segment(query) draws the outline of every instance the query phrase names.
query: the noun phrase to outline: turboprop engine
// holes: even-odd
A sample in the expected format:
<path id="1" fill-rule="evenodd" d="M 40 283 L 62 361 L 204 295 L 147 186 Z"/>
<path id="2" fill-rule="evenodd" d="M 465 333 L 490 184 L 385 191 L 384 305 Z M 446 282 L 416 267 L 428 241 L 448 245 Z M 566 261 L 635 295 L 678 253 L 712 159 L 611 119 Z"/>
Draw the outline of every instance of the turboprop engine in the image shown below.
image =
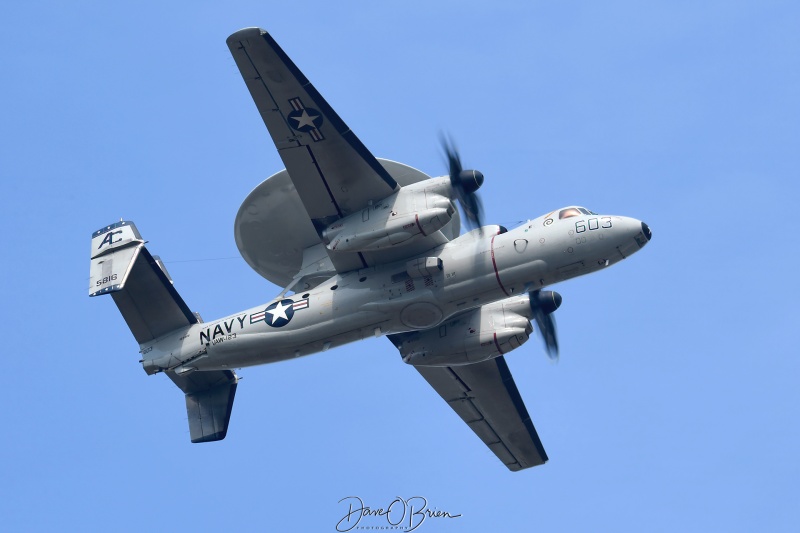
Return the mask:
<path id="1" fill-rule="evenodd" d="M 411 365 L 428 366 L 455 366 L 476 363 L 510 352 L 526 342 L 534 329 L 529 319 L 509 309 L 507 304 L 499 303 L 475 309 L 434 329 L 406 334 L 401 337 L 402 341 L 398 347 L 404 362 Z"/>
<path id="2" fill-rule="evenodd" d="M 451 144 L 445 142 L 444 148 L 449 164 L 449 175 L 426 180 L 405 186 L 397 193 L 358 212 L 352 213 L 324 228 L 320 234 L 328 250 L 353 252 L 372 251 L 407 244 L 430 235 L 442 229 L 454 219 L 455 209 L 454 202 L 460 203 L 467 227 L 480 227 L 482 223 L 482 206 L 476 192 L 484 182 L 483 174 L 474 170 L 463 170 L 459 155 Z M 458 234 L 458 225 L 454 231 Z"/>
<path id="3" fill-rule="evenodd" d="M 455 209 L 451 201 L 442 195 L 422 192 L 410 191 L 421 198 L 411 198 L 411 204 L 423 204 L 417 209 L 403 209 L 401 205 L 407 202 L 400 198 L 393 204 L 381 202 L 362 211 L 348 216 L 328 226 L 322 233 L 322 237 L 328 249 L 339 251 L 370 251 L 405 244 L 416 238 L 427 236 L 441 229 L 452 220 Z"/>
<path id="4" fill-rule="evenodd" d="M 477 363 L 503 355 L 519 347 L 528 340 L 533 330 L 532 319 L 537 321 L 549 356 L 557 358 L 557 343 L 555 339 L 555 325 L 552 314 L 561 304 L 561 296 L 555 292 L 538 290 L 471 310 L 433 329 L 390 336 L 400 353 L 404 362 L 416 366 L 456 366 Z"/>

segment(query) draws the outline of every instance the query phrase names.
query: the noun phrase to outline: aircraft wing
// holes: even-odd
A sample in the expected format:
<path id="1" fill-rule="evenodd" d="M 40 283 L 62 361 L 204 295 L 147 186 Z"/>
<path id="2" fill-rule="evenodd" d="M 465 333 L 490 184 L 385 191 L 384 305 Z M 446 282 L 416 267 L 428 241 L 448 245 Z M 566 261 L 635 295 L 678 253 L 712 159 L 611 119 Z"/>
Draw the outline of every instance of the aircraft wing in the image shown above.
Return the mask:
<path id="1" fill-rule="evenodd" d="M 515 471 L 543 464 L 548 458 L 503 356 L 490 360 L 469 365 L 446 367 L 415 367 L 435 390 L 490 449 L 510 470 Z"/>
<path id="2" fill-rule="evenodd" d="M 227 43 L 251 95 L 283 161 L 308 215 L 318 233 L 333 222 L 391 195 L 401 187 L 361 142 L 267 32 L 259 28 L 246 28 L 233 34 L 227 39 Z M 360 253 L 333 254 L 331 258 L 339 272 L 368 266 Z"/>

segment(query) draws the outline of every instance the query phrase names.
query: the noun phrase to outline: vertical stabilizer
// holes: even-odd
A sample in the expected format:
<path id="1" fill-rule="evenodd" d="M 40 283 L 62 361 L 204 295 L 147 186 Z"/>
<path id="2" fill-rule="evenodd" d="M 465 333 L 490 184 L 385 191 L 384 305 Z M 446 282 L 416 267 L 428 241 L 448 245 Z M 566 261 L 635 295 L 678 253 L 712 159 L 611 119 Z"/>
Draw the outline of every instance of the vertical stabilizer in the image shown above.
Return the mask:
<path id="1" fill-rule="evenodd" d="M 135 225 L 129 221 L 120 221 L 92 233 L 90 277 L 90 297 L 110 293 L 138 343 L 142 344 L 176 330 L 198 322 L 197 318 L 174 288 L 173 283 L 160 260 L 150 254 Z"/>
<path id="2" fill-rule="evenodd" d="M 134 224 L 128 221 L 121 221 L 112 225 L 107 226 L 93 233 L 91 244 L 91 260 L 89 296 L 95 296 L 121 290 L 127 278 L 140 251 L 144 246 L 144 242 Z"/>

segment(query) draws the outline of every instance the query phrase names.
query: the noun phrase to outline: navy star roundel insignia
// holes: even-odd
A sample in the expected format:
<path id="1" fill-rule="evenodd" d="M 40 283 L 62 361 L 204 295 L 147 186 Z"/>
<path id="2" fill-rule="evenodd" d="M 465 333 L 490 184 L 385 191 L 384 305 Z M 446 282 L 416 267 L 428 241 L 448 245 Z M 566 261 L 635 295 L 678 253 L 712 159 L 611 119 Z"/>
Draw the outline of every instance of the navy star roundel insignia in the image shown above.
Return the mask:
<path id="1" fill-rule="evenodd" d="M 305 107 L 299 98 L 292 98 L 289 101 L 293 109 L 287 116 L 287 120 L 290 126 L 295 130 L 304 133 L 308 133 L 314 141 L 319 141 L 325 138 L 319 129 L 323 122 L 323 116 L 318 110 Z"/>
<path id="2" fill-rule="evenodd" d="M 262 321 L 266 322 L 269 326 L 278 328 L 284 326 L 290 322 L 296 310 L 308 309 L 309 304 L 308 299 L 303 299 L 296 301 L 289 299 L 283 299 L 270 305 L 263 311 L 250 315 L 250 324 L 254 324 Z"/>
<path id="3" fill-rule="evenodd" d="M 272 327 L 282 327 L 289 323 L 294 314 L 294 302 L 290 299 L 283 299 L 268 306 L 265 311 L 265 322 Z"/>

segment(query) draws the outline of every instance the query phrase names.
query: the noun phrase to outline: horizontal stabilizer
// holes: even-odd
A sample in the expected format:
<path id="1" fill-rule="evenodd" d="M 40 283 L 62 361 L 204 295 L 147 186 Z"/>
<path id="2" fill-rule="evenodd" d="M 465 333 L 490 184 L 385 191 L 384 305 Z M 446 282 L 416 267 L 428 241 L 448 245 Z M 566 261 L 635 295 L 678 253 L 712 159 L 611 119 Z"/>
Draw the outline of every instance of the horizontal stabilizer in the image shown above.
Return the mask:
<path id="1" fill-rule="evenodd" d="M 122 221 L 95 232 L 92 237 L 92 253 L 90 273 L 90 297 L 110 293 L 138 343 L 143 344 L 177 329 L 198 323 L 197 319 L 177 292 L 160 260 L 150 254 L 134 224 L 128 221 Z"/>
<path id="2" fill-rule="evenodd" d="M 225 438 L 227 431 L 238 381 L 236 374 L 231 371 L 192 371 L 180 375 L 172 371 L 168 371 L 167 375 L 185 394 L 186 405 L 189 425 L 191 442 L 196 443 L 217 441 Z"/>

